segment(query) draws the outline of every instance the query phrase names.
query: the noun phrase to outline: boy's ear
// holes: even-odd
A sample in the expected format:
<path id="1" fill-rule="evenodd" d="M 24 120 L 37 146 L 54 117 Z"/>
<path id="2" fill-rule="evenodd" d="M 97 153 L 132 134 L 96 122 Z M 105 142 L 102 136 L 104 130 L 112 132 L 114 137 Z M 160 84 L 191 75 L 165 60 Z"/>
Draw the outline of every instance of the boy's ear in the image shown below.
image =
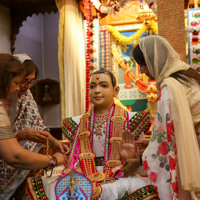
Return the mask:
<path id="1" fill-rule="evenodd" d="M 114 97 L 117 97 L 118 94 L 120 89 L 119 86 L 115 86 L 114 89 Z"/>

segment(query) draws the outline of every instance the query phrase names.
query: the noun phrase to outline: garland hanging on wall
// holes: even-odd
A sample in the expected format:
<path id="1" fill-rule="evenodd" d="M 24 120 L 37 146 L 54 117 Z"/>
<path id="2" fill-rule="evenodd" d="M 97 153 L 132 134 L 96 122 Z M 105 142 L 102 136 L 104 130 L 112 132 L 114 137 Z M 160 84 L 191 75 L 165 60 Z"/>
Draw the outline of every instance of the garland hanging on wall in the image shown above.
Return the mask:
<path id="1" fill-rule="evenodd" d="M 150 21 L 148 24 L 144 23 L 142 25 L 140 29 L 135 33 L 131 36 L 130 37 L 122 36 L 119 31 L 118 32 L 114 26 L 110 26 L 109 24 L 108 29 L 108 30 L 112 35 L 118 42 L 121 45 L 128 45 L 133 42 L 134 47 L 138 42 L 137 41 L 145 31 L 151 31 L 149 32 L 151 35 L 153 31 L 156 34 L 158 34 L 158 30 L 157 23 L 154 21 Z"/>

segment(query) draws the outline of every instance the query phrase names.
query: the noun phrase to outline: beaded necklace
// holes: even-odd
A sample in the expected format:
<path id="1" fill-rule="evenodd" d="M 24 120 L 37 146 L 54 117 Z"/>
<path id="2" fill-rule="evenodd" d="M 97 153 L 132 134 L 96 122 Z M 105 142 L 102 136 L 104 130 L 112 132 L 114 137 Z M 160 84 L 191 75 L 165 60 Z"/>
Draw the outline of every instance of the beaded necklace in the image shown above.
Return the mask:
<path id="1" fill-rule="evenodd" d="M 108 159 L 109 153 L 109 142 L 111 126 L 111 118 L 113 114 L 114 109 L 114 105 L 113 103 L 109 110 L 107 114 L 106 126 L 105 133 L 105 138 L 104 155 L 104 172 L 105 170 L 105 164 Z M 90 132 L 93 133 L 94 133 L 94 129 L 95 115 L 95 111 L 94 106 L 91 111 L 90 122 Z M 93 146 L 93 134 L 91 134 L 91 142 Z"/>

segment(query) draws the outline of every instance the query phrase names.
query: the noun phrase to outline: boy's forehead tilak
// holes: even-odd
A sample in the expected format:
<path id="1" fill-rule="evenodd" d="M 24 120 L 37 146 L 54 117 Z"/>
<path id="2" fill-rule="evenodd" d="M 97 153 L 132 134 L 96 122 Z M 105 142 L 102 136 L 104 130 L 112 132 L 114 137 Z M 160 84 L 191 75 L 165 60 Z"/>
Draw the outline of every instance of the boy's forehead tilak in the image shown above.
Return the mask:
<path id="1" fill-rule="evenodd" d="M 108 75 L 102 74 L 95 74 L 93 75 L 92 76 L 90 82 L 90 83 L 94 83 L 99 84 L 102 82 L 109 82 L 110 78 Z"/>
<path id="2" fill-rule="evenodd" d="M 96 75 L 96 80 L 99 80 L 99 74 Z"/>

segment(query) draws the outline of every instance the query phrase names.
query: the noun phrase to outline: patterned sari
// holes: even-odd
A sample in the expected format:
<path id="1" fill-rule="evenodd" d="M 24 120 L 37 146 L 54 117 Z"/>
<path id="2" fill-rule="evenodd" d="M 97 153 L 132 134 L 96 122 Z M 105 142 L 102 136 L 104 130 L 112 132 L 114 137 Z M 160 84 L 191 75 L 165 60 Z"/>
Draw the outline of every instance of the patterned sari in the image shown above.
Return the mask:
<path id="1" fill-rule="evenodd" d="M 37 105 L 30 91 L 31 90 L 28 90 L 25 95 L 23 95 L 20 99 L 16 99 L 17 103 L 17 108 L 13 109 L 17 111 L 12 114 L 16 116 L 14 121 L 13 128 L 15 135 L 21 130 L 28 128 L 32 128 L 42 130 L 48 130 L 44 124 L 44 123 L 39 113 Z M 19 185 L 24 181 L 28 174 L 30 170 L 23 170 L 14 168 L 8 165 L 1 159 L 1 172 L 0 183 L 2 187 L 0 191 L 0 199 L 8 199 L 12 196 Z M 38 152 L 42 146 L 42 144 L 38 144 L 34 142 L 26 140 L 19 142 L 21 146 L 25 149 L 35 152 Z"/>

